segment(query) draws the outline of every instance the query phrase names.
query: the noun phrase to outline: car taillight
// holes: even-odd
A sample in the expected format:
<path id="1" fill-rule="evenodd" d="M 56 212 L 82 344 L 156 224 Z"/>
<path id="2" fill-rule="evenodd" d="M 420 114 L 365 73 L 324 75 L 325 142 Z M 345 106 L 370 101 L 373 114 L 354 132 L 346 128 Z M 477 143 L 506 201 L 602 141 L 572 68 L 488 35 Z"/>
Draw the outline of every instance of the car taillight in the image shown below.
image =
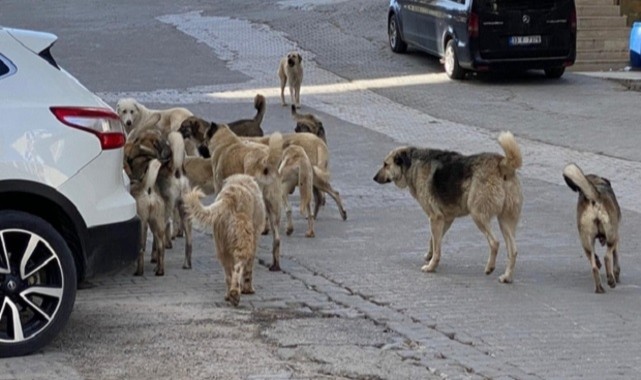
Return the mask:
<path id="1" fill-rule="evenodd" d="M 468 33 L 469 37 L 473 38 L 477 38 L 479 35 L 479 19 L 477 14 L 475 13 L 470 13 L 469 17 L 468 18 Z"/>
<path id="2" fill-rule="evenodd" d="M 66 125 L 89 132 L 97 136 L 103 150 L 116 149 L 125 146 L 126 139 L 120 119 L 118 115 L 109 109 L 103 108 L 67 107 L 51 107 L 50 109 L 57 119 Z"/>
<path id="3" fill-rule="evenodd" d="M 574 7 L 571 12 L 570 17 L 569 24 L 570 22 L 571 31 L 574 33 L 576 33 L 577 29 L 577 23 L 576 10 Z"/>

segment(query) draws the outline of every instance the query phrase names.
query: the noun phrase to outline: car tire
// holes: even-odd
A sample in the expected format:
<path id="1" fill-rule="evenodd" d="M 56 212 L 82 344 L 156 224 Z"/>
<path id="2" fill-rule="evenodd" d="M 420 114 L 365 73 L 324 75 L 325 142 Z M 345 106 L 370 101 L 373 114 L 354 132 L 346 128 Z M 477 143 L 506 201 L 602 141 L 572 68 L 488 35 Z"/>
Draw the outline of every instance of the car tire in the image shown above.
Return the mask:
<path id="1" fill-rule="evenodd" d="M 54 227 L 40 217 L 20 211 L 0 211 L 0 357 L 8 357 L 25 355 L 43 348 L 62 330 L 68 320 L 75 301 L 77 281 L 76 269 L 73 256 L 66 242 Z"/>
<path id="2" fill-rule="evenodd" d="M 396 53 L 403 53 L 407 51 L 408 46 L 406 42 L 402 40 L 399 23 L 396 14 L 392 14 L 389 18 L 388 23 L 388 39 L 391 50 Z"/>
<path id="3" fill-rule="evenodd" d="M 452 79 L 459 80 L 464 79 L 466 74 L 466 70 L 461 67 L 459 63 L 456 51 L 455 41 L 451 38 L 447 43 L 445 48 L 444 67 L 446 73 L 448 77 Z"/>
<path id="4" fill-rule="evenodd" d="M 553 67 L 555 68 L 550 68 L 544 69 L 545 75 L 547 78 L 556 79 L 560 78 L 564 73 L 565 71 L 565 67 Z"/>

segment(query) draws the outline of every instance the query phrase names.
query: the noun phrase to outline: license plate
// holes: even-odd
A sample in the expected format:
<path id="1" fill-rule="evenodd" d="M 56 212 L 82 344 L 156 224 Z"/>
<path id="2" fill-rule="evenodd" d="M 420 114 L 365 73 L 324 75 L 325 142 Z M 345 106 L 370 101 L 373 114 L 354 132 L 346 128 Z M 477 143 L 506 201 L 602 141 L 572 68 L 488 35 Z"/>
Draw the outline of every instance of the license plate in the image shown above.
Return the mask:
<path id="1" fill-rule="evenodd" d="M 542 40 L 540 35 L 534 35 L 530 36 L 514 36 L 510 37 L 509 43 L 513 46 L 522 45 L 528 45 L 539 44 L 543 41 Z"/>

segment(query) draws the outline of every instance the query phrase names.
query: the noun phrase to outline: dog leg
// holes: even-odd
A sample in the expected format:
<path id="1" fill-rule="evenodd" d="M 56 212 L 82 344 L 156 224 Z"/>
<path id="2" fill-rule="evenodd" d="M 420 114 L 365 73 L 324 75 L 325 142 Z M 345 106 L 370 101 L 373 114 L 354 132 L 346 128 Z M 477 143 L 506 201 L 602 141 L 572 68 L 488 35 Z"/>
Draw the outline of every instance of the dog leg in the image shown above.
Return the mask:
<path id="1" fill-rule="evenodd" d="M 297 105 L 296 106 L 296 108 L 300 108 L 299 107 L 296 102 L 295 91 L 295 87 L 291 82 L 290 80 L 289 91 L 291 100 L 291 104 Z"/>
<path id="2" fill-rule="evenodd" d="M 444 218 L 441 216 L 430 218 L 430 225 L 432 236 L 433 255 L 431 260 L 430 260 L 429 264 L 421 266 L 421 270 L 424 272 L 434 272 L 439 264 L 441 251 L 441 242 L 442 240 L 445 222 Z"/>
<path id="3" fill-rule="evenodd" d="M 499 225 L 506 244 L 508 259 L 508 263 L 504 274 L 499 277 L 499 281 L 502 283 L 512 283 L 513 279 L 513 275 L 517 254 L 517 249 L 515 241 L 515 234 L 516 226 L 518 222 L 518 218 L 512 218 L 504 216 L 499 216 Z"/>
<path id="4" fill-rule="evenodd" d="M 433 239 L 431 235 L 429 241 L 429 246 L 428 251 L 424 257 L 426 263 L 429 263 L 433 256 Z M 450 219 L 452 220 L 445 220 L 445 222 L 443 228 L 443 236 L 445 235 L 451 226 L 454 220 L 455 219 Z"/>
<path id="5" fill-rule="evenodd" d="M 617 242 L 613 251 L 614 274 L 616 282 L 618 283 L 620 282 L 619 277 L 620 279 L 620 270 L 618 254 L 618 242 Z"/>
<path id="6" fill-rule="evenodd" d="M 301 84 L 299 83 L 297 83 L 294 89 L 295 99 L 295 103 L 296 108 L 300 108 L 301 107 L 300 102 L 300 92 Z"/>
<path id="7" fill-rule="evenodd" d="M 595 257 L 597 256 L 594 253 L 593 244 L 587 243 L 588 242 L 583 242 L 584 250 L 587 257 L 590 262 L 593 276 L 595 284 L 595 293 L 604 293 L 605 291 L 601 283 L 599 271 Z M 586 243 L 588 244 L 586 248 Z"/>
<path id="8" fill-rule="evenodd" d="M 167 235 L 167 231 L 163 230 L 160 225 L 155 228 L 152 227 L 152 231 L 154 234 L 154 241 L 157 241 L 156 245 L 157 251 L 157 262 L 155 270 L 155 276 L 164 276 L 164 261 L 165 247 L 163 243 L 166 239 Z"/>
<path id="9" fill-rule="evenodd" d="M 172 230 L 172 224 L 170 220 L 168 220 L 166 224 L 166 229 L 165 227 L 166 232 L 164 242 L 165 240 L 164 248 L 167 249 L 172 249 L 173 245 L 171 240 Z"/>
<path id="10" fill-rule="evenodd" d="M 614 252 L 615 248 L 615 243 L 607 243 L 607 251 L 605 257 L 604 257 L 607 280 L 608 285 L 612 288 L 616 288 L 616 282 L 615 275 L 613 269 Z"/>
<path id="11" fill-rule="evenodd" d="M 141 225 L 140 238 L 140 247 L 139 254 L 137 260 L 137 268 L 135 272 L 134 271 L 134 276 L 142 276 L 144 273 L 144 255 L 146 250 L 147 230 L 148 226 L 146 221 L 142 221 Z"/>
<path id="12" fill-rule="evenodd" d="M 308 237 L 315 237 L 314 226 L 314 219 L 316 219 L 312 216 L 311 209 L 311 204 L 307 204 L 306 209 L 307 209 L 307 213 L 308 229 L 306 232 L 305 236 Z"/>
<path id="13" fill-rule="evenodd" d="M 237 261 L 234 265 L 233 270 L 231 274 L 231 281 L 228 296 L 229 294 L 229 302 L 234 306 L 238 306 L 240 301 L 241 287 L 240 289 L 241 282 L 244 276 L 244 265 L 241 261 Z"/>
<path id="14" fill-rule="evenodd" d="M 283 75 L 279 75 L 280 79 L 280 91 L 281 103 L 283 107 L 287 106 L 287 104 L 285 101 L 285 97 L 284 92 L 287 80 L 287 78 Z"/>
<path id="15" fill-rule="evenodd" d="M 314 175 L 314 186 L 318 188 L 319 190 L 328 194 L 333 198 L 339 208 L 339 212 L 343 221 L 347 219 L 347 215 L 342 203 L 339 192 L 335 191 L 332 187 L 330 183 L 321 178 L 317 175 Z"/>
<path id="16" fill-rule="evenodd" d="M 293 223 L 292 210 L 290 205 L 288 201 L 288 192 L 283 190 L 283 194 L 282 199 L 285 210 L 287 222 L 286 233 L 286 235 L 290 236 L 293 232 L 294 228 Z"/>
<path id="17" fill-rule="evenodd" d="M 266 199 L 265 203 L 267 210 L 267 214 L 269 222 L 270 229 L 272 230 L 273 240 L 272 251 L 273 259 L 272 264 L 269 268 L 270 271 L 281 271 L 280 264 L 280 237 L 279 233 L 280 211 L 280 205 L 274 205 Z"/>
<path id="18" fill-rule="evenodd" d="M 223 265 L 224 269 L 226 288 L 225 301 L 230 301 L 230 291 L 232 284 L 232 270 L 231 263 L 227 262 L 228 263 L 221 261 L 222 266 Z"/>
<path id="19" fill-rule="evenodd" d="M 485 236 L 488 242 L 490 249 L 488 260 L 485 269 L 485 274 L 488 275 L 494 271 L 496 262 L 496 258 L 498 253 L 499 243 L 493 234 L 491 230 L 490 217 L 486 215 L 482 214 L 475 213 L 471 215 L 478 228 Z"/>
<path id="20" fill-rule="evenodd" d="M 324 195 L 318 188 L 314 186 L 313 189 L 314 207 L 314 211 L 313 216 L 316 220 L 320 207 L 325 204 L 325 199 Z"/>
<path id="21" fill-rule="evenodd" d="M 185 237 L 185 255 L 184 262 L 182 268 L 185 269 L 192 269 L 192 252 L 193 248 L 192 233 L 192 225 L 188 215 L 185 209 L 184 203 L 181 198 L 178 204 L 179 216 L 184 233 Z"/>
<path id="22" fill-rule="evenodd" d="M 245 261 L 244 266 L 242 290 L 242 294 L 254 294 L 255 290 L 253 286 L 253 268 L 254 260 L 255 259 L 251 258 Z"/>

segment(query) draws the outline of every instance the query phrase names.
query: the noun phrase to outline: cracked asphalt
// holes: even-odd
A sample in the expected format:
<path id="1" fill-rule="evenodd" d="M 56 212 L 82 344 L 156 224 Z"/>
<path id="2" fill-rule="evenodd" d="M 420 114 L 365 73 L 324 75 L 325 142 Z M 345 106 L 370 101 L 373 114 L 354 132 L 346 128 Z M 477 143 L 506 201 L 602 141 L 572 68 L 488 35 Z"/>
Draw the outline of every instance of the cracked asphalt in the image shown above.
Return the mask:
<path id="1" fill-rule="evenodd" d="M 303 111 L 320 115 L 327 130 L 333 186 L 341 193 L 349 218 L 343 222 L 331 199 L 319 214 L 315 239 L 304 238 L 305 221 L 295 213 L 295 234 L 282 237 L 283 273 L 269 273 L 271 237 L 262 237 L 255 272 L 256 295 L 243 295 L 238 309 L 225 304 L 223 272 L 215 259 L 210 232 L 199 230 L 195 238 L 193 271 L 181 270 L 182 240 L 168 254 L 166 277 L 132 277 L 133 268 L 91 280 L 94 287 L 80 291 L 69 324 L 59 337 L 43 351 L 27 357 L 0 360 L 0 379 L 637 379 L 641 370 L 641 303 L 640 239 L 636 229 L 640 221 L 641 156 L 638 149 L 639 93 L 613 82 L 569 72 L 559 81 L 545 80 L 539 72 L 513 77 L 477 77 L 457 83 L 447 80 L 437 60 L 417 52 L 396 56 L 387 49 L 385 31 L 386 0 L 315 1 L 291 0 L 206 1 L 202 0 L 144 1 L 117 5 L 95 0 L 51 3 L 33 0 L 6 0 L 0 18 L 1 25 L 50 31 L 60 36 L 52 52 L 60 64 L 113 106 L 119 97 L 134 96 L 153 109 L 181 105 L 207 120 L 229 121 L 253 115 L 252 100 L 256 92 L 266 94 L 268 105 L 263 127 L 268 132 L 294 130 L 288 109 L 279 106 L 276 71 L 278 59 L 291 49 L 301 50 L 304 60 Z M 409 194 L 390 185 L 380 186 L 371 180 L 387 152 L 401 143 L 465 152 L 500 151 L 496 138 L 501 130 L 512 130 L 524 153 L 524 167 L 520 170 L 525 202 L 517 235 L 518 255 L 514 285 L 501 285 L 497 280 L 506 262 L 502 239 L 496 272 L 487 277 L 483 272 L 489 247 L 470 219 L 459 219 L 445 237 L 441 262 L 435 274 L 420 272 L 429 237 L 426 217 Z M 560 170 L 570 161 L 610 179 L 623 209 L 621 284 L 602 295 L 595 295 L 589 267 L 580 248 L 575 223 L 576 195 L 564 185 Z"/>

